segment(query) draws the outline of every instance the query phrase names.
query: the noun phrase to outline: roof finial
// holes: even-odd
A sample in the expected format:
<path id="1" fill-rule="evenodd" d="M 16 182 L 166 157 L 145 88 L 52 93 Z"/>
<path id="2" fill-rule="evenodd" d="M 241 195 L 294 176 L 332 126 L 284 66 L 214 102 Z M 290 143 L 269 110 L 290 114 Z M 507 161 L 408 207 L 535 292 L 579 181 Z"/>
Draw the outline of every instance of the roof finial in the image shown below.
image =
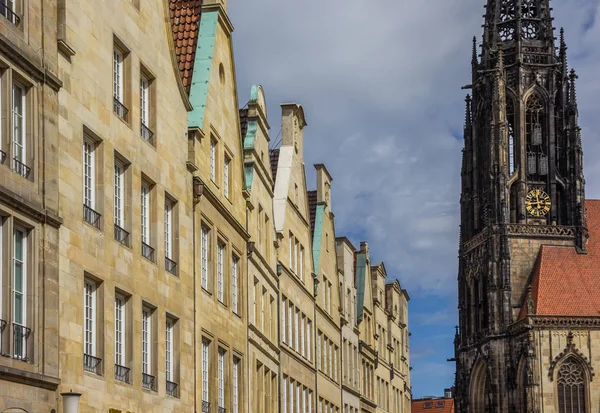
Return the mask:
<path id="1" fill-rule="evenodd" d="M 569 102 L 574 105 L 577 105 L 576 94 L 576 79 L 578 79 L 578 77 L 574 69 L 571 69 L 569 76 L 570 81 L 569 98 Z"/>
<path id="2" fill-rule="evenodd" d="M 471 97 L 468 93 L 465 98 L 466 105 L 465 118 L 465 127 L 467 127 L 467 128 L 471 126 Z"/>
<path id="3" fill-rule="evenodd" d="M 502 46 L 503 46 L 502 42 L 498 42 L 497 47 L 498 51 L 498 55 L 497 66 L 496 66 L 498 70 L 503 71 L 504 69 L 504 57 L 503 50 Z"/>
<path id="4" fill-rule="evenodd" d="M 563 66 L 563 72 L 565 76 L 567 72 L 567 48 L 564 35 L 564 28 L 561 27 L 560 32 L 560 41 L 559 54 L 559 58 Z"/>
<path id="5" fill-rule="evenodd" d="M 477 41 L 475 36 L 473 36 L 472 43 L 472 65 L 474 65 L 474 66 L 478 64 L 477 47 Z"/>

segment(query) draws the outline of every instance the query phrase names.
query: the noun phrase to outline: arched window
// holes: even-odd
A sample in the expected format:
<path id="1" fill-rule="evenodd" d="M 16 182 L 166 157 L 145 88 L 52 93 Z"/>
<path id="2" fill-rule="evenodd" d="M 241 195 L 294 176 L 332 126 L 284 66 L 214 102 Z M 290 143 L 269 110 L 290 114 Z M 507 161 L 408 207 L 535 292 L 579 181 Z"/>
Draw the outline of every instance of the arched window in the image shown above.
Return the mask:
<path id="1" fill-rule="evenodd" d="M 557 392 L 559 409 L 559 413 L 583 413 L 587 412 L 586 407 L 586 376 L 580 363 L 575 359 L 571 357 L 563 362 L 558 372 L 557 379 Z"/>
<path id="2" fill-rule="evenodd" d="M 480 360 L 472 370 L 470 387 L 469 408 L 469 413 L 481 413 L 485 412 L 486 402 L 485 404 L 486 392 L 486 382 L 487 380 L 486 367 L 484 362 Z"/>
<path id="3" fill-rule="evenodd" d="M 511 177 L 515 170 L 516 162 L 516 153 L 515 122 L 515 108 L 513 100 L 510 98 L 508 98 L 506 104 L 506 115 L 508 127 L 508 158 L 509 174 Z"/>
<path id="4" fill-rule="evenodd" d="M 527 174 L 529 182 L 541 182 L 545 181 L 548 174 L 547 139 L 546 126 L 546 117 L 545 102 L 539 95 L 534 93 L 528 98 L 526 106 L 526 123 L 527 153 Z"/>

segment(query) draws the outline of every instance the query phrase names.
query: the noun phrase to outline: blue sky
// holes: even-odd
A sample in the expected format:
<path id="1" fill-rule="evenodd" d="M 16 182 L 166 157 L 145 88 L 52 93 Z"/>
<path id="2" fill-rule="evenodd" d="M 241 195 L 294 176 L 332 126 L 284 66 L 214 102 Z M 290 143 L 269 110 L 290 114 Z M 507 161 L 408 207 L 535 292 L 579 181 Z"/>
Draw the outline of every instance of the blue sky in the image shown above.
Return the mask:
<path id="1" fill-rule="evenodd" d="M 411 353 L 413 396 L 439 395 L 454 382 L 454 365 L 445 361 L 453 355 L 454 327 L 457 323 L 456 299 L 460 167 L 464 113 L 464 92 L 459 88 L 470 82 L 471 36 L 481 39 L 485 0 L 303 0 L 228 0 L 229 13 L 234 26 L 234 46 L 239 98 L 242 106 L 248 100 L 251 84 L 261 84 L 265 88 L 272 139 L 280 130 L 280 102 L 295 102 L 303 105 L 308 123 L 305 133 L 305 159 L 309 185 L 314 185 L 313 163 L 325 163 L 333 176 L 332 203 L 338 236 L 347 236 L 355 242 L 368 240 L 374 261 L 384 261 L 390 277 L 398 278 L 411 297 L 410 308 Z M 578 97 L 585 155 L 584 162 L 587 198 L 600 198 L 600 23 L 600 0 L 553 0 L 555 27 L 565 26 L 570 67 L 575 67 L 579 76 Z"/>

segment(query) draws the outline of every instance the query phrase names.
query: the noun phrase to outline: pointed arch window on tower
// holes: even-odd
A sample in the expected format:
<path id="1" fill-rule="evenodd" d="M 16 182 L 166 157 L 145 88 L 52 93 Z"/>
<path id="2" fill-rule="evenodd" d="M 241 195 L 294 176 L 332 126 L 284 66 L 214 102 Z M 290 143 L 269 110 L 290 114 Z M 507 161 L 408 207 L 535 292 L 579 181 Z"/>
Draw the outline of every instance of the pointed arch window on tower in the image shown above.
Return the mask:
<path id="1" fill-rule="evenodd" d="M 545 181 L 548 171 L 547 141 L 546 124 L 546 114 L 544 102 L 542 98 L 535 93 L 528 98 L 526 108 L 526 126 L 527 148 L 527 174 L 530 181 L 536 182 Z"/>
<path id="2" fill-rule="evenodd" d="M 506 112 L 508 131 L 508 157 L 509 175 L 511 175 L 515 172 L 516 162 L 516 155 L 515 148 L 516 150 L 515 125 L 515 113 L 514 104 L 513 100 L 509 98 L 506 104 Z"/>
<path id="3" fill-rule="evenodd" d="M 580 362 L 571 357 L 562 363 L 557 376 L 557 393 L 559 409 L 559 413 L 582 413 L 586 412 L 586 376 Z"/>

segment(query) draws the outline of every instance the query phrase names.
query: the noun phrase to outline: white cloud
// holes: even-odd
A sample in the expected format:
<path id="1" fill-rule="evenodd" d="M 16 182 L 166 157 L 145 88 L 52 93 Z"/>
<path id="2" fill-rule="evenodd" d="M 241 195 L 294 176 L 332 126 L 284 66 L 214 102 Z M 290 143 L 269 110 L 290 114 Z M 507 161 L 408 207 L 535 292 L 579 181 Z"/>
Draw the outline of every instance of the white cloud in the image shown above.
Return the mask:
<path id="1" fill-rule="evenodd" d="M 397 276 L 413 296 L 421 294 L 456 295 L 460 167 L 462 142 L 454 137 L 461 134 L 464 115 L 464 93 L 459 87 L 470 82 L 471 37 L 475 35 L 480 39 L 484 0 L 381 0 L 370 2 L 351 0 L 306 0 L 302 2 L 274 0 L 229 0 L 230 15 L 236 28 L 234 43 L 236 51 L 240 101 L 246 102 L 251 84 L 260 82 L 265 89 L 274 136 L 279 129 L 279 102 L 296 101 L 304 106 L 308 122 L 305 132 L 305 155 L 310 186 L 314 182 L 310 164 L 324 162 L 333 175 L 333 204 L 338 235 L 364 233 L 375 259 L 385 261 L 389 274 Z M 569 63 L 577 68 L 579 77 L 580 122 L 583 128 L 588 197 L 600 197 L 600 116 L 600 78 L 597 74 L 600 60 L 600 25 L 595 23 L 599 13 L 598 0 L 563 0 L 553 2 L 555 26 L 565 25 L 569 51 Z"/>

